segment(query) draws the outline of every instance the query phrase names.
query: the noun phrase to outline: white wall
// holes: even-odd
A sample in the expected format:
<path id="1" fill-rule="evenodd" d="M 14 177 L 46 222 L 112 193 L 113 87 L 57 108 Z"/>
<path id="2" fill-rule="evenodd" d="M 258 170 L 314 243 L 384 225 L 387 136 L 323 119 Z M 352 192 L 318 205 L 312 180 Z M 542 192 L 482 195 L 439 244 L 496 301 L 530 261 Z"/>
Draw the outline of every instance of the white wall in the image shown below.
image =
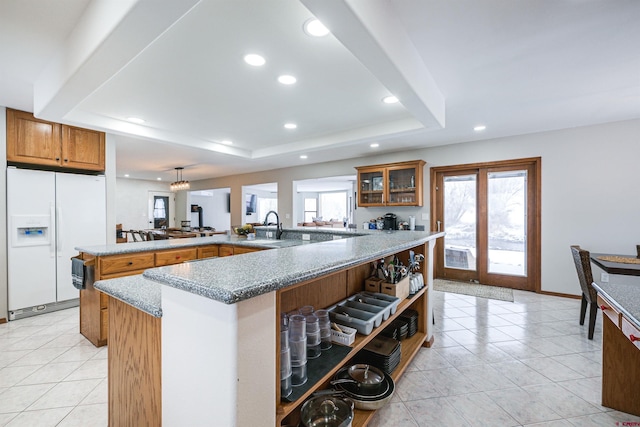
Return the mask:
<path id="1" fill-rule="evenodd" d="M 3 169 L 3 173 L 0 176 L 0 224 L 4 224 L 5 226 L 0 227 L 0 269 L 3 273 L 0 274 L 0 319 L 8 319 L 8 281 L 7 272 L 8 268 L 7 263 L 7 241 L 6 190 L 6 173 Z M 6 107 L 0 107 L 0 164 L 6 166 Z"/>
<path id="2" fill-rule="evenodd" d="M 227 196 L 231 190 L 228 189 L 215 189 L 206 191 L 209 195 L 202 195 L 190 194 L 190 205 L 193 204 L 199 205 L 203 211 L 203 226 L 212 227 L 219 231 L 230 230 L 231 215 L 227 209 Z M 198 213 L 191 212 L 191 225 L 195 226 Z"/>
<path id="3" fill-rule="evenodd" d="M 170 184 L 161 182 L 123 178 L 116 178 L 116 203 L 115 201 L 116 223 L 122 224 L 123 230 L 136 230 L 153 228 L 153 224 L 149 224 L 149 192 L 170 192 Z M 170 215 L 175 216 L 176 212 L 170 213 Z"/>

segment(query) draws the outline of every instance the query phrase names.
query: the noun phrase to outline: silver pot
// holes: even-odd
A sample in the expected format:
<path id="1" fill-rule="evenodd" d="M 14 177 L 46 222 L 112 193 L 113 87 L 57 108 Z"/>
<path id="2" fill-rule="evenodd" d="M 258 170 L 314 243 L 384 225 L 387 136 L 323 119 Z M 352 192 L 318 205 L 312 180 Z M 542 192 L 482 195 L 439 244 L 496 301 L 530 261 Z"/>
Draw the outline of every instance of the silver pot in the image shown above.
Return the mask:
<path id="1" fill-rule="evenodd" d="M 333 396 L 316 396 L 306 401 L 301 408 L 301 422 L 304 427 L 351 427 L 354 414 L 354 405 L 351 400 Z"/>

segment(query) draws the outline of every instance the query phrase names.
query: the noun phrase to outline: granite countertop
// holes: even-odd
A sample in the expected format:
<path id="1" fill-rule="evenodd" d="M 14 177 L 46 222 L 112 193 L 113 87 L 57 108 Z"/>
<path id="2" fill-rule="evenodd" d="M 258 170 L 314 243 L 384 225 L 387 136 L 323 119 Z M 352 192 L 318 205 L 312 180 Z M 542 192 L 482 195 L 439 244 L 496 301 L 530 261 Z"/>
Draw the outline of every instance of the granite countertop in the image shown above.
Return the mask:
<path id="1" fill-rule="evenodd" d="M 640 329 L 640 284 L 626 284 L 604 283 L 599 284 L 594 283 L 595 290 L 605 298 L 633 324 Z"/>
<path id="2" fill-rule="evenodd" d="M 311 230 L 294 228 L 284 230 L 290 235 L 291 239 L 287 238 L 283 240 L 268 239 L 264 237 L 257 237 L 252 240 L 234 235 L 215 235 L 204 237 L 185 238 L 134 242 L 107 245 L 79 246 L 73 249 L 95 256 L 104 256 L 170 249 L 176 249 L 213 244 L 229 244 L 238 246 L 270 249 L 305 245 L 320 240 L 330 240 L 333 236 L 348 237 L 353 237 L 365 235 L 371 235 L 384 232 L 373 230 L 361 230 L 355 231 L 348 229 L 329 229 L 325 230 L 315 229 Z M 311 241 L 302 240 L 302 234 L 311 234 L 315 239 Z M 262 234 L 275 227 L 255 227 Z"/>
<path id="3" fill-rule="evenodd" d="M 414 247 L 444 235 L 445 233 L 409 231 L 396 231 L 386 232 L 382 231 L 345 239 L 332 240 L 310 244 L 302 244 L 292 247 L 282 247 L 276 250 L 263 251 L 228 257 L 207 259 L 145 270 L 144 277 L 160 282 L 164 284 L 228 304 L 232 304 L 345 268 Z"/>
<path id="4" fill-rule="evenodd" d="M 365 233 L 347 230 L 337 233 L 334 229 L 329 236 L 332 240 L 314 241 L 291 240 L 269 241 L 261 237 L 253 241 L 232 236 L 216 236 L 88 247 L 76 249 L 98 256 L 132 253 L 162 248 L 186 247 L 195 245 L 228 243 L 242 246 L 271 247 L 278 249 L 250 253 L 228 257 L 210 258 L 146 270 L 142 275 L 130 276 L 94 282 L 94 287 L 155 317 L 161 317 L 161 286 L 165 285 L 180 289 L 228 304 L 235 303 L 348 267 L 411 248 L 444 235 L 444 233 L 415 231 L 376 231 Z M 350 237 L 333 240 L 335 235 L 341 234 Z"/>
<path id="5" fill-rule="evenodd" d="M 95 288 L 132 306 L 142 311 L 155 317 L 162 317 L 161 300 L 161 284 L 145 278 L 141 275 L 136 275 L 119 278 L 98 281 L 93 284 Z"/>

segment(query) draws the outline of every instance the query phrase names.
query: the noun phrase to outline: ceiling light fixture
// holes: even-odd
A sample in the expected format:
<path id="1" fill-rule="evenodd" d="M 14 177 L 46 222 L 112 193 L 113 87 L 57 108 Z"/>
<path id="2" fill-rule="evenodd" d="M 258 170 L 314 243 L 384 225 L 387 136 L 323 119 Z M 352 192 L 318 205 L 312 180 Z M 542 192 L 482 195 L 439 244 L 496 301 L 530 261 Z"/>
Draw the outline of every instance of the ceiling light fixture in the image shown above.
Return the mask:
<path id="1" fill-rule="evenodd" d="M 309 157 L 306 155 L 300 155 L 300 159 L 306 159 Z"/>
<path id="2" fill-rule="evenodd" d="M 131 176 L 129 174 L 125 174 L 124 176 L 125 178 L 129 178 Z"/>
<path id="3" fill-rule="evenodd" d="M 377 148 L 379 147 L 379 143 L 373 143 L 369 145 L 371 146 L 369 147 L 373 148 Z"/>
<path id="4" fill-rule="evenodd" d="M 482 131 L 486 129 L 486 126 L 484 125 L 478 125 L 480 126 L 476 126 L 472 129 L 477 132 Z"/>
<path id="5" fill-rule="evenodd" d="M 265 64 L 266 62 L 265 58 L 260 55 L 256 54 L 248 54 L 244 56 L 244 61 L 248 64 L 254 66 L 261 66 Z"/>
<path id="6" fill-rule="evenodd" d="M 298 126 L 294 123 L 286 123 L 285 125 L 284 123 L 284 128 L 289 129 L 296 129 L 297 127 Z"/>
<path id="7" fill-rule="evenodd" d="M 219 142 L 222 144 L 227 145 L 233 145 L 233 142 L 229 140 L 223 140 Z"/>
<path id="8" fill-rule="evenodd" d="M 140 124 L 146 123 L 144 122 L 146 121 L 140 118 L 134 117 L 128 117 L 127 120 L 133 123 Z"/>
<path id="9" fill-rule="evenodd" d="M 387 104 L 391 104 L 398 103 L 399 101 L 397 97 L 392 95 L 391 95 L 383 98 L 382 101 Z"/>
<path id="10" fill-rule="evenodd" d="M 308 35 L 316 37 L 321 37 L 326 36 L 330 32 L 319 20 L 315 18 L 310 18 L 312 19 L 307 20 L 303 26 L 304 32 Z"/>
<path id="11" fill-rule="evenodd" d="M 282 84 L 289 85 L 296 83 L 297 79 L 293 76 L 289 75 L 282 75 L 278 77 L 278 81 Z"/>
<path id="12" fill-rule="evenodd" d="M 170 187 L 171 191 L 173 191 L 186 190 L 190 188 L 190 185 L 188 181 L 183 180 L 182 173 L 184 169 L 184 167 L 177 167 L 173 169 L 177 170 L 176 171 L 176 181 L 172 183 L 171 183 Z"/>
<path id="13" fill-rule="evenodd" d="M 157 181 L 161 181 L 162 179 L 163 178 L 159 177 L 155 179 L 159 180 Z"/>

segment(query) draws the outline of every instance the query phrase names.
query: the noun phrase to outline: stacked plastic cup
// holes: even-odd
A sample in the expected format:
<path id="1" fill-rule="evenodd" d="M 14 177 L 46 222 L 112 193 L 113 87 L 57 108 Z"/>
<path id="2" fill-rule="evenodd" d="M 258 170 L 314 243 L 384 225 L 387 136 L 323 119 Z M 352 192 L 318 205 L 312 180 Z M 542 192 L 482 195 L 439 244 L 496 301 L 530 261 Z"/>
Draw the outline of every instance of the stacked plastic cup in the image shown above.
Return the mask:
<path id="1" fill-rule="evenodd" d="M 281 395 L 283 398 L 292 393 L 292 373 L 291 358 L 289 342 L 289 330 L 287 325 L 281 325 L 281 335 L 280 346 L 281 350 L 280 361 Z"/>
<path id="2" fill-rule="evenodd" d="M 328 310 L 318 310 L 314 313 L 319 320 L 320 331 L 321 345 L 321 350 L 326 350 L 332 348 L 332 338 L 330 321 L 329 314 Z"/>
<path id="3" fill-rule="evenodd" d="M 321 353 L 321 336 L 319 320 L 315 313 L 312 313 L 305 316 L 306 321 L 307 351 L 307 359 L 313 359 L 319 357 Z"/>
<path id="4" fill-rule="evenodd" d="M 298 386 L 304 384 L 307 380 L 307 372 L 306 368 L 307 360 L 307 338 L 306 327 L 307 323 L 304 315 L 296 314 L 289 317 L 289 335 L 288 339 L 290 350 L 290 354 L 292 373 L 291 381 L 293 386 Z"/>

